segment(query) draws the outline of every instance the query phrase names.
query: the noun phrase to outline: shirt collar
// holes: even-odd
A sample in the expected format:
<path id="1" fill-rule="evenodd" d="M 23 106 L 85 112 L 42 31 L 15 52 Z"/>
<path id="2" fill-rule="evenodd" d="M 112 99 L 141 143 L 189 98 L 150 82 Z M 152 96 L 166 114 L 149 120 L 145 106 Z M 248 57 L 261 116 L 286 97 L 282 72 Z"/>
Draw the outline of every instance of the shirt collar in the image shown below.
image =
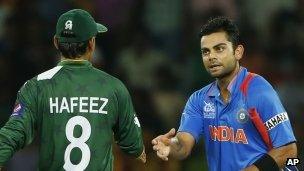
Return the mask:
<path id="1" fill-rule="evenodd" d="M 91 62 L 90 62 L 87 60 L 61 60 L 58 64 L 58 66 L 62 66 L 75 67 L 90 67 L 92 66 Z"/>
<path id="2" fill-rule="evenodd" d="M 240 72 L 239 70 L 238 75 L 237 73 L 229 84 L 228 86 L 228 90 L 232 96 L 233 95 L 237 92 L 237 87 L 239 87 L 247 72 L 247 69 L 243 67 L 240 67 Z M 220 95 L 220 91 L 217 85 L 217 81 L 214 81 L 211 86 L 208 93 L 207 92 L 208 96 L 214 96 L 212 97 L 218 96 Z"/>

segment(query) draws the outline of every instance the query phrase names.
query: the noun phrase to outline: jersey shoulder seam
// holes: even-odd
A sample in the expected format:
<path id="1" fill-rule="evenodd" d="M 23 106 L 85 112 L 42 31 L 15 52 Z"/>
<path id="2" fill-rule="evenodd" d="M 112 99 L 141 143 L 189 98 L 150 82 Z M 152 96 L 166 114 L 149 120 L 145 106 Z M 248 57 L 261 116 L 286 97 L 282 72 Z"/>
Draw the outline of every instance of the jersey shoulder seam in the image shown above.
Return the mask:
<path id="1" fill-rule="evenodd" d="M 56 73 L 57 73 L 61 70 L 62 66 L 57 66 L 53 68 L 42 73 L 37 76 L 37 81 L 52 79 Z"/>

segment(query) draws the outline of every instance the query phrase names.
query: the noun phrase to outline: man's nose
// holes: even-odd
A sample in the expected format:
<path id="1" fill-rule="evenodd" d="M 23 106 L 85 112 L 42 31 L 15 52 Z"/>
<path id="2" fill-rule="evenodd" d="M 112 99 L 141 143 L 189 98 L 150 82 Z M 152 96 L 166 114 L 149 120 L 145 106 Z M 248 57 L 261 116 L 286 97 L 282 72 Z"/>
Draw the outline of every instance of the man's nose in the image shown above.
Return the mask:
<path id="1" fill-rule="evenodd" d="M 217 59 L 217 55 L 213 52 L 210 52 L 209 57 L 209 61 L 213 61 L 213 60 Z"/>

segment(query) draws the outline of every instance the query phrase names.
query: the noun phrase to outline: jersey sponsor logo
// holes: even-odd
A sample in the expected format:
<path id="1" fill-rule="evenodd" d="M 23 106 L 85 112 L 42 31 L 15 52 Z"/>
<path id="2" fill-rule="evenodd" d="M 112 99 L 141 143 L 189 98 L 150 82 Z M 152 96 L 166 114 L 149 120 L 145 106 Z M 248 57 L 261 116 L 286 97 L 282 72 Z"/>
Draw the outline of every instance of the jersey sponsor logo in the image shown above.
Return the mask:
<path id="1" fill-rule="evenodd" d="M 24 107 L 21 103 L 16 103 L 14 109 L 13 110 L 13 114 L 12 112 L 11 116 L 22 116 L 23 115 Z"/>
<path id="2" fill-rule="evenodd" d="M 204 118 L 208 118 L 213 119 L 215 118 L 216 112 L 214 103 L 210 102 L 208 104 L 205 100 L 204 102 L 204 106 L 203 110 Z"/>
<path id="3" fill-rule="evenodd" d="M 242 108 L 243 109 L 240 109 L 237 113 L 237 114 L 236 118 L 238 122 L 242 124 L 246 123 L 249 119 L 249 115 L 247 111 L 248 110 L 246 110 Z"/>
<path id="4" fill-rule="evenodd" d="M 51 98 L 53 97 L 49 98 L 49 106 L 50 112 L 51 114 L 56 113 L 75 113 L 73 112 L 88 113 L 106 114 L 108 113 L 105 109 L 106 106 L 108 102 L 108 98 L 96 97 L 68 97 L 70 98 L 65 97 L 59 98 L 60 97 Z"/>
<path id="5" fill-rule="evenodd" d="M 71 20 L 67 20 L 65 24 L 65 29 L 72 30 L 73 24 Z"/>
<path id="6" fill-rule="evenodd" d="M 237 143 L 248 144 L 248 141 L 245 133 L 243 129 L 238 129 L 235 131 L 232 127 L 224 126 L 215 126 L 209 125 L 209 129 L 211 138 L 213 141 L 228 142 Z"/>
<path id="7" fill-rule="evenodd" d="M 265 122 L 264 124 L 266 127 L 268 131 L 274 128 L 278 125 L 284 122 L 289 120 L 288 116 L 286 112 L 284 112 L 279 114 L 278 114 L 274 116 Z"/>

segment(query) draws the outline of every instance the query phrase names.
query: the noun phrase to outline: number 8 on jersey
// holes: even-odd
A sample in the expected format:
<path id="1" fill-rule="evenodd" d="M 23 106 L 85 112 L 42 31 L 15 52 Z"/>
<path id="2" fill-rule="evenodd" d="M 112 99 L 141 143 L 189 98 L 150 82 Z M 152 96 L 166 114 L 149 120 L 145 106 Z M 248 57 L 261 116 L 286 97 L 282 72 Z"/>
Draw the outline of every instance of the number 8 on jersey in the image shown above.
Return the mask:
<path id="1" fill-rule="evenodd" d="M 65 162 L 63 168 L 68 171 L 83 171 L 88 165 L 90 161 L 90 157 L 91 155 L 89 147 L 85 142 L 90 138 L 91 132 L 91 126 L 89 122 L 85 117 L 81 116 L 75 116 L 70 119 L 69 120 L 66 125 L 66 136 L 70 143 L 65 150 L 64 159 Z M 75 165 L 71 162 L 70 155 L 73 148 L 75 148 L 76 147 L 80 149 L 82 153 L 82 157 L 80 162 L 78 163 L 80 164 Z M 73 135 L 74 129 L 76 125 L 77 125 L 81 126 L 82 130 L 82 134 L 79 138 L 75 138 Z"/>

